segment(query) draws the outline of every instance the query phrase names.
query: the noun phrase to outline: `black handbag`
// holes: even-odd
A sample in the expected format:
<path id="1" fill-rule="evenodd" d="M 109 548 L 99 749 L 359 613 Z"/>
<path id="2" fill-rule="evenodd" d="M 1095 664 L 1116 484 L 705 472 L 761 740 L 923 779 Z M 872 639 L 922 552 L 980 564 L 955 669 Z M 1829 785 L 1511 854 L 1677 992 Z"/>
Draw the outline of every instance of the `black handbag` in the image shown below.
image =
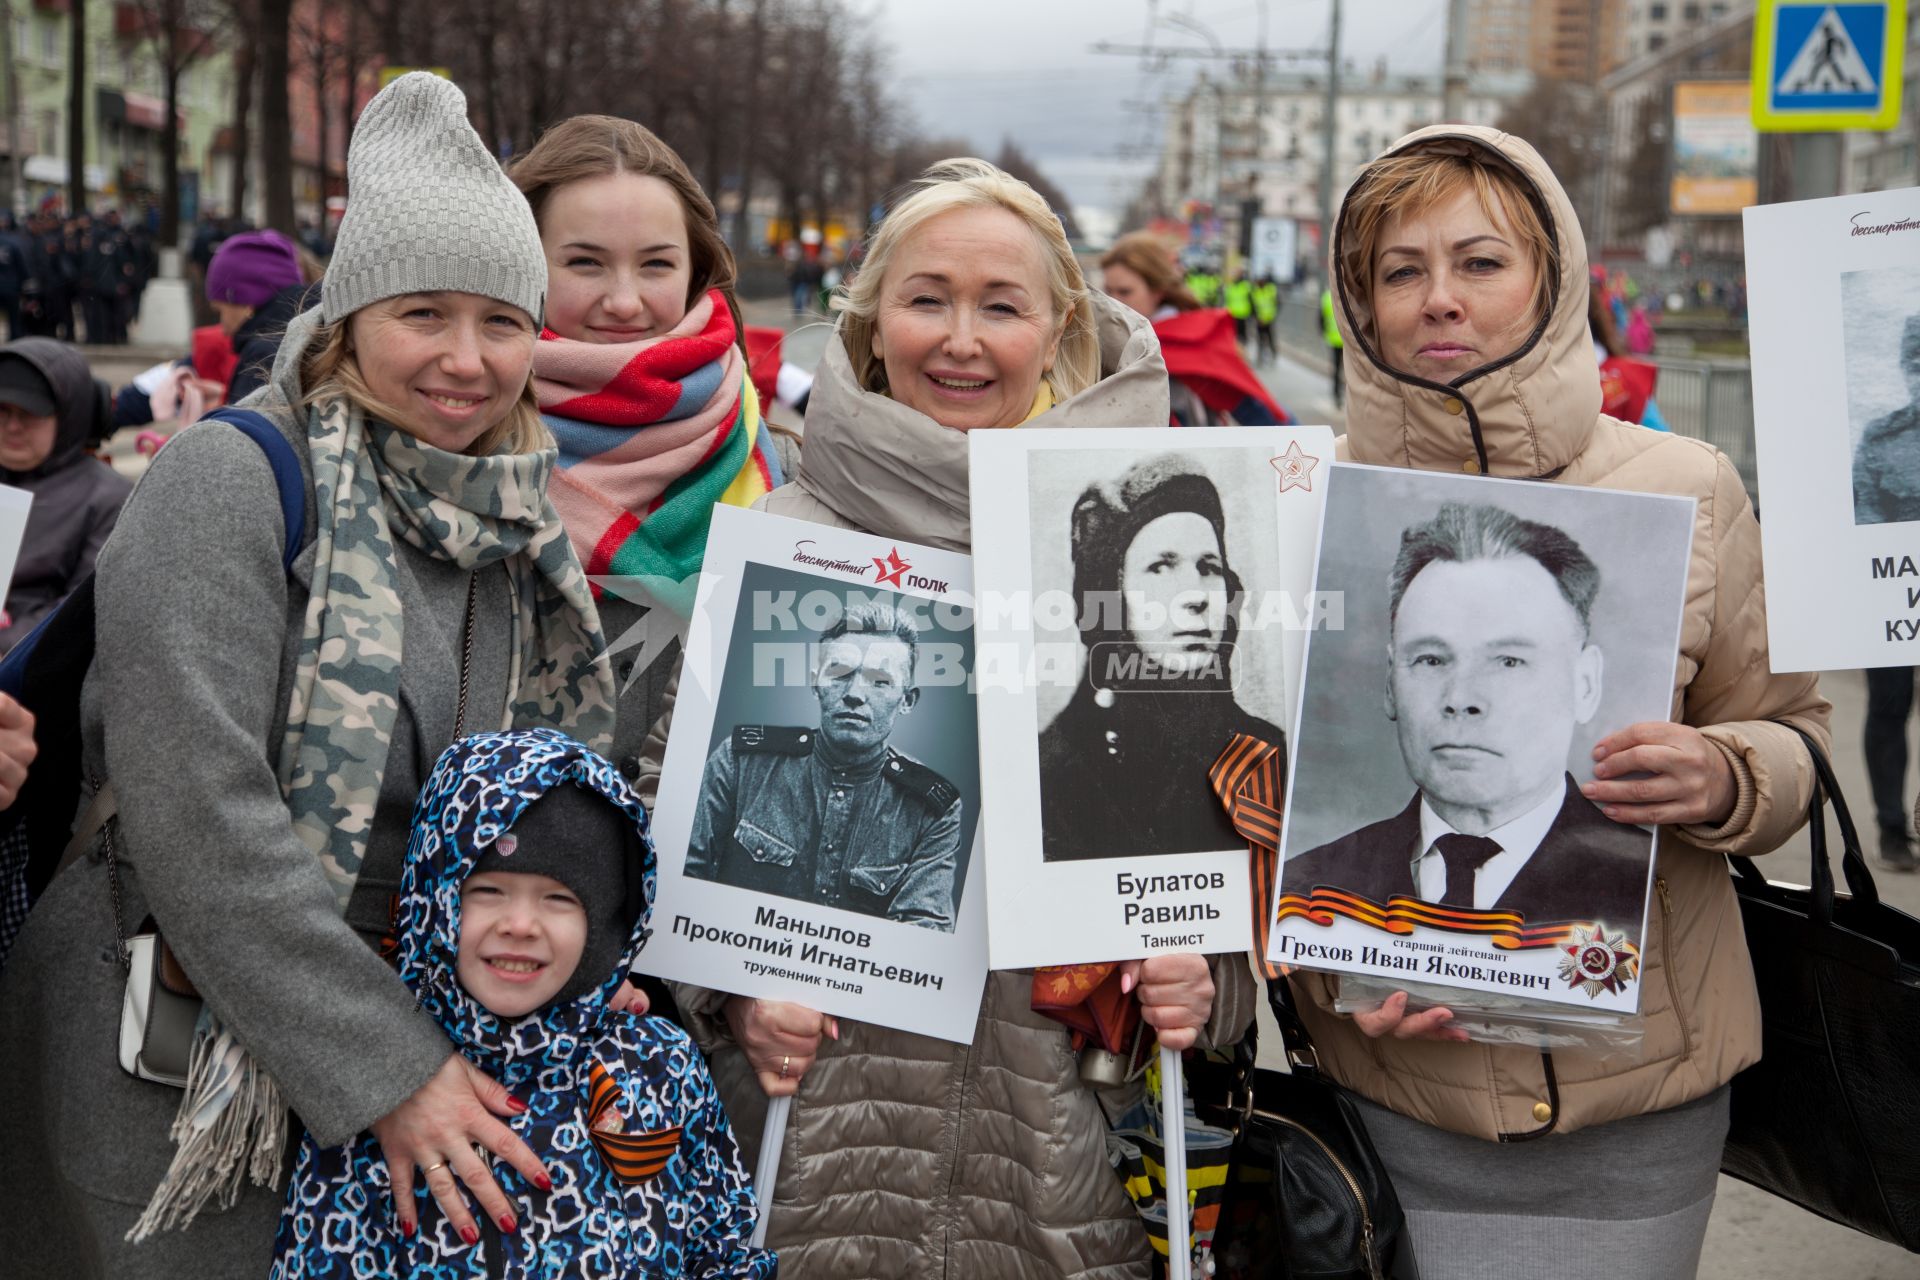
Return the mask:
<path id="1" fill-rule="evenodd" d="M 1920 1060 L 1920 920 L 1880 901 L 1849 813 L 1826 756 L 1803 731 L 1816 771 L 1809 826 L 1812 850 L 1810 888 L 1772 884 L 1748 859 L 1733 858 L 1736 886 L 1762 1007 L 1763 1058 L 1734 1079 L 1723 1171 L 1829 1219 L 1915 1252 L 1920 1250 L 1920 1106 L 1913 1075 Z M 1824 803 L 1831 800 L 1843 842 L 1842 865 L 1851 897 L 1837 897 L 1829 857 Z"/>
<path id="2" fill-rule="evenodd" d="M 1343 1091 L 1319 1072 L 1311 1042 L 1292 1005 L 1285 978 L 1268 981 L 1268 995 L 1292 1069 L 1290 1074 L 1256 1067 L 1257 1033 L 1253 1028 L 1235 1051 L 1224 1120 L 1238 1130 L 1212 1248 L 1216 1280 L 1418 1280 L 1419 1273 L 1401 1206 L 1359 1115 Z M 1191 1092 L 1204 1115 L 1204 1099 L 1215 1092 L 1204 1069 L 1189 1065 Z"/>

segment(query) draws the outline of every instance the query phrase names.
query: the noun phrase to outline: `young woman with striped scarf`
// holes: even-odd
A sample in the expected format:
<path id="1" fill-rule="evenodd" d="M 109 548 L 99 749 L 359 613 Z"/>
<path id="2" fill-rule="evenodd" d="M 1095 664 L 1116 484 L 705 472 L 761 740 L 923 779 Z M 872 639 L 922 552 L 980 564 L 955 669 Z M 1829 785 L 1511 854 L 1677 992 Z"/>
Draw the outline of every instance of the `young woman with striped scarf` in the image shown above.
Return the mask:
<path id="1" fill-rule="evenodd" d="M 769 427 L 750 379 L 734 285 L 737 271 L 711 203 L 679 156 L 650 131 L 629 119 L 583 114 L 554 125 L 510 172 L 533 208 L 547 256 L 550 286 L 545 322 L 534 356 L 534 385 L 543 417 L 561 451 L 550 492 L 596 597 L 619 694 L 612 760 L 630 780 L 638 778 L 642 743 L 669 708 L 714 504 L 748 506 L 798 472 L 798 437 Z M 647 984 L 658 1006 L 664 990 Z"/>

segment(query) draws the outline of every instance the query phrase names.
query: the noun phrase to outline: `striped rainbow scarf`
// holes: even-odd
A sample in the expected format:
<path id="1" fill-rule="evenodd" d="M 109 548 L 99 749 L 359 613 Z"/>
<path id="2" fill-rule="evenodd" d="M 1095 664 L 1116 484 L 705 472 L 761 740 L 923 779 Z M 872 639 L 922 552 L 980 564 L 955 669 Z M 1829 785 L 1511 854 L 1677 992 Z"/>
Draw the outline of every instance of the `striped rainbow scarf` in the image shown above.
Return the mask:
<path id="1" fill-rule="evenodd" d="M 585 343 L 544 331 L 534 354 L 534 385 L 543 417 L 560 444 L 559 468 L 551 480 L 550 495 L 588 577 L 615 576 L 637 580 L 647 593 L 681 617 L 690 614 L 713 505 L 748 506 L 784 481 L 736 336 L 735 322 L 722 294 L 713 289 L 669 333 L 623 344 Z"/>

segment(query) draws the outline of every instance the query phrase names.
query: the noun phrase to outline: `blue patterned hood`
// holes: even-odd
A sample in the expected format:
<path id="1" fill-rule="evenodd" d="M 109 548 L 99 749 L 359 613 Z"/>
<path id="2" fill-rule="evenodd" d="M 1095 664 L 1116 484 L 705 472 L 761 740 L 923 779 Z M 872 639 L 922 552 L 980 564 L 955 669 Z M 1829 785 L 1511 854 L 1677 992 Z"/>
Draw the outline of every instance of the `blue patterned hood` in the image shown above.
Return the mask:
<path id="1" fill-rule="evenodd" d="M 508 1065 L 534 1042 L 565 1044 L 596 1026 L 650 933 L 649 923 L 656 882 L 656 863 L 647 814 L 634 790 L 609 762 L 572 737 L 548 728 L 472 735 L 443 751 L 417 801 L 394 925 L 398 971 L 425 1009 L 483 1070 L 522 1074 Z M 628 815 L 640 837 L 642 900 L 620 966 L 585 994 L 518 1019 L 501 1019 L 467 994 L 456 978 L 461 888 L 479 860 L 534 801 L 561 785 L 576 785 L 599 795 Z M 543 1023 L 546 1036 L 532 1036 L 516 1029 L 529 1020 Z"/>

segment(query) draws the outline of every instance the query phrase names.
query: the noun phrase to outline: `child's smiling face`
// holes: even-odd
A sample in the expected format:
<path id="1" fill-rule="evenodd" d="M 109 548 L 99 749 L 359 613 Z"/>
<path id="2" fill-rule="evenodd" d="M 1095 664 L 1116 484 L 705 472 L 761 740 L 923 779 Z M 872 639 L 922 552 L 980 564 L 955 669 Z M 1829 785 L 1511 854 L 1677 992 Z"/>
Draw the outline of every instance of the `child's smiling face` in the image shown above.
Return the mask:
<path id="1" fill-rule="evenodd" d="M 517 1019 L 540 1008 L 563 989 L 580 962 L 587 934 L 587 916 L 579 898 L 561 882 L 543 875 L 488 870 L 471 875 L 462 886 L 460 932 L 456 974 L 465 991 L 498 1016 Z"/>

